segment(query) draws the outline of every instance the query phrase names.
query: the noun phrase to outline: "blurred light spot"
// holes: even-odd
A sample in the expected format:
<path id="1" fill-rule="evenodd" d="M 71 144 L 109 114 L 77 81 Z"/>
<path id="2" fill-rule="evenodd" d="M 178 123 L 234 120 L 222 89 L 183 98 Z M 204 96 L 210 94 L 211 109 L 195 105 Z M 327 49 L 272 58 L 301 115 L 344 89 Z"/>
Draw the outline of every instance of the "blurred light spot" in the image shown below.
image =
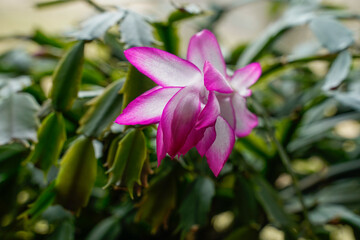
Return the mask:
<path id="1" fill-rule="evenodd" d="M 313 71 L 316 75 L 321 76 L 325 76 L 327 73 L 328 72 L 328 68 L 329 64 L 325 62 L 321 61 L 313 61 L 308 64 L 308 65 L 312 72 Z"/>
<path id="2" fill-rule="evenodd" d="M 30 240 L 34 238 L 34 234 L 32 232 L 24 231 L 17 231 L 15 234 L 15 239 L 28 240 Z"/>
<path id="3" fill-rule="evenodd" d="M 37 222 L 34 226 L 34 230 L 36 233 L 44 235 L 45 234 L 49 233 L 49 229 L 50 229 L 49 223 L 45 220 L 41 220 Z"/>
<path id="4" fill-rule="evenodd" d="M 276 179 L 275 184 L 278 189 L 281 189 L 286 187 L 292 184 L 292 179 L 290 175 L 286 173 L 283 173 Z"/>
<path id="5" fill-rule="evenodd" d="M 1 220 L 1 227 L 5 227 L 9 225 L 12 221 L 12 219 L 13 219 L 11 214 L 6 214 L 8 215 L 3 216 Z"/>
<path id="6" fill-rule="evenodd" d="M 323 113 L 324 117 L 329 117 L 334 116 L 337 112 L 337 107 L 334 105 L 330 105 L 332 106 L 329 106 L 325 108 Z"/>
<path id="7" fill-rule="evenodd" d="M 326 225 L 325 228 L 327 230 L 330 232 L 330 239 L 333 240 L 356 240 L 353 230 L 350 226 L 346 225 Z"/>
<path id="8" fill-rule="evenodd" d="M 50 96 L 50 92 L 52 88 L 52 76 L 45 76 L 47 77 L 43 77 L 40 82 L 40 85 L 46 97 L 49 97 Z"/>
<path id="9" fill-rule="evenodd" d="M 271 226 L 265 226 L 260 233 L 260 240 L 285 240 L 284 232 L 281 231 Z"/>
<path id="10" fill-rule="evenodd" d="M 24 191 L 20 191 L 17 196 L 17 200 L 18 204 L 24 204 L 29 200 L 30 196 L 30 195 L 27 191 L 23 190 Z"/>
<path id="11" fill-rule="evenodd" d="M 360 123 L 354 120 L 346 120 L 338 123 L 335 127 L 335 133 L 343 138 L 354 139 L 360 136 Z"/>
<path id="12" fill-rule="evenodd" d="M 344 140 L 343 147 L 344 151 L 349 152 L 351 152 L 355 150 L 357 145 L 356 144 L 354 141 L 350 140 L 346 140 L 345 142 Z"/>
<path id="13" fill-rule="evenodd" d="M 221 232 L 227 229 L 232 223 L 234 219 L 234 215 L 231 211 L 228 211 L 224 212 L 214 216 L 212 219 L 213 226 L 216 232 Z"/>
<path id="14" fill-rule="evenodd" d="M 292 165 L 295 171 L 301 174 L 307 174 L 314 173 L 318 172 L 322 170 L 326 167 L 326 163 L 323 160 L 323 159 L 317 156 L 313 156 L 308 159 L 299 159 L 294 161 Z"/>

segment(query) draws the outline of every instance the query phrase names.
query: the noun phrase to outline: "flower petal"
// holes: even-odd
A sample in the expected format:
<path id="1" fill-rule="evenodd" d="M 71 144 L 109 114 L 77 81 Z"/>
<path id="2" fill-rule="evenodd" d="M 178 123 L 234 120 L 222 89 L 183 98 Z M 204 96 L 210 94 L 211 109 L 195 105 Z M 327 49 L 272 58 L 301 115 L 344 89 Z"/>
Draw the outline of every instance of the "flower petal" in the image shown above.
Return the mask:
<path id="1" fill-rule="evenodd" d="M 206 88 L 210 91 L 216 91 L 222 93 L 229 93 L 233 92 L 233 90 L 228 81 L 226 80 L 225 76 L 220 73 L 210 62 L 206 61 L 205 60 L 204 68 L 203 73 L 204 71 L 204 81 Z"/>
<path id="2" fill-rule="evenodd" d="M 195 126 L 196 129 L 204 128 L 215 124 L 217 118 L 220 113 L 220 108 L 219 103 L 216 97 L 214 92 L 209 92 L 208 100 L 207 103 L 204 108 L 201 112 Z"/>
<path id="3" fill-rule="evenodd" d="M 216 139 L 206 153 L 207 161 L 210 168 L 216 177 L 218 175 L 223 167 L 229 156 L 233 148 L 235 141 L 235 136 L 233 130 L 223 117 L 218 117 L 215 126 L 216 135 Z"/>
<path id="4" fill-rule="evenodd" d="M 257 116 L 250 112 L 247 108 L 246 103 L 246 99 L 238 94 L 234 94 L 231 100 L 235 115 L 236 120 L 235 133 L 237 137 L 244 137 L 248 135 L 249 135 L 253 128 L 257 126 L 258 125 L 258 121 Z"/>
<path id="5" fill-rule="evenodd" d="M 163 132 L 161 124 L 159 123 L 157 132 L 156 143 L 157 158 L 158 162 L 158 166 L 160 166 L 161 162 L 165 157 L 166 156 L 166 152 L 164 147 L 164 143 Z"/>
<path id="6" fill-rule="evenodd" d="M 115 123 L 125 125 L 133 125 L 140 124 L 144 125 L 156 123 L 160 121 L 162 113 L 166 105 L 169 101 L 181 88 L 171 87 L 162 88 L 160 87 L 156 87 L 144 93 L 132 101 L 128 105 L 118 117 L 115 121 Z"/>
<path id="7" fill-rule="evenodd" d="M 206 130 L 206 128 L 198 129 L 193 128 L 187 137 L 187 138 L 184 144 L 180 150 L 179 153 L 180 155 L 184 155 L 191 149 L 196 146 L 199 141 L 204 137 L 204 133 Z"/>
<path id="8" fill-rule="evenodd" d="M 259 78 L 262 72 L 261 67 L 259 63 L 252 63 L 242 68 L 237 70 L 234 74 L 231 79 L 231 85 L 235 90 L 239 92 L 240 95 L 247 97 L 251 95 L 251 90 L 247 89 L 256 82 Z"/>
<path id="9" fill-rule="evenodd" d="M 202 77 L 201 72 L 195 65 L 188 61 L 180 58 L 174 55 L 159 49 L 147 47 L 134 47 L 124 51 L 124 53 L 129 62 L 135 66 L 142 73 L 150 78 L 156 83 L 161 86 L 186 86 L 194 82 L 198 81 L 202 81 Z"/>
<path id="10" fill-rule="evenodd" d="M 198 151 L 201 156 L 204 156 L 205 154 L 213 143 L 215 141 L 216 137 L 215 126 L 207 127 L 203 135 L 203 138 L 197 143 L 196 147 Z"/>
<path id="11" fill-rule="evenodd" d="M 234 110 L 231 104 L 231 100 L 229 96 L 223 95 L 216 95 L 218 96 L 218 100 L 220 107 L 220 116 L 224 118 L 233 129 L 235 128 L 235 117 Z"/>
<path id="12" fill-rule="evenodd" d="M 214 34 L 208 30 L 203 30 L 192 37 L 189 43 L 187 55 L 187 59 L 196 65 L 199 69 L 203 69 L 205 61 L 209 61 L 223 76 L 226 76 L 226 67 L 225 62 L 218 43 L 216 38 Z"/>
<path id="13" fill-rule="evenodd" d="M 166 152 L 173 158 L 177 155 L 181 148 L 185 143 L 189 134 L 194 126 L 200 112 L 200 103 L 199 94 L 198 90 L 192 87 L 185 87 L 176 94 L 168 103 L 165 107 L 161 119 L 161 123 L 163 131 L 164 137 L 164 144 Z"/>

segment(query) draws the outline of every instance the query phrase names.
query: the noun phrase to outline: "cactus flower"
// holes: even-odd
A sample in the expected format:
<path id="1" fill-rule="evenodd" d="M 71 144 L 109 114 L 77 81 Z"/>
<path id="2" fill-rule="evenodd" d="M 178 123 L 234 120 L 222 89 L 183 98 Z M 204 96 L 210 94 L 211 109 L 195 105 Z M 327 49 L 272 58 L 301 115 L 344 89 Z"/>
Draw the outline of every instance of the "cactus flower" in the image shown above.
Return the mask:
<path id="1" fill-rule="evenodd" d="M 218 43 L 215 36 L 209 30 L 203 30 L 192 37 L 189 43 L 186 60 L 159 49 L 147 47 L 134 47 L 125 51 L 125 55 L 129 62 L 145 75 L 154 81 L 158 86 L 144 93 L 131 102 L 116 119 L 116 123 L 124 125 L 136 125 L 159 124 L 156 138 L 158 163 L 168 154 L 172 158 L 186 153 L 195 146 L 201 156 L 206 156 L 208 164 L 215 176 L 219 174 L 233 149 L 235 138 L 247 136 L 258 123 L 257 117 L 246 108 L 246 98 L 252 94 L 249 87 L 257 81 L 261 74 L 261 66 L 257 63 L 253 63 L 235 71 L 232 76 L 227 75 L 225 62 Z"/>

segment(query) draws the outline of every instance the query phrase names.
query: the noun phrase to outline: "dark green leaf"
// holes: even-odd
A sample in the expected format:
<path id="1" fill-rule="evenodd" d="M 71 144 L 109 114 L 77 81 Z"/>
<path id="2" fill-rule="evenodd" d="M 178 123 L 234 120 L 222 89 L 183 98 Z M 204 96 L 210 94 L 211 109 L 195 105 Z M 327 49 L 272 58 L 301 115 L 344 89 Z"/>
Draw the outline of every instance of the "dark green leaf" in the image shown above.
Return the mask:
<path id="1" fill-rule="evenodd" d="M 64 119 L 61 113 L 51 113 L 42 123 L 38 131 L 38 142 L 29 157 L 28 160 L 40 166 L 40 167 L 46 174 L 52 165 L 56 164 L 61 152 L 64 143 L 66 139 L 65 124 Z"/>
<path id="2" fill-rule="evenodd" d="M 203 177 L 198 177 L 194 182 L 189 190 L 188 194 L 182 202 L 180 206 L 179 212 L 180 216 L 180 223 L 179 228 L 183 229 L 183 237 L 190 230 L 192 226 L 196 225 L 203 226 L 207 223 L 207 215 L 210 209 L 213 196 L 215 195 L 215 187 L 213 182 L 211 179 Z"/>
<path id="3" fill-rule="evenodd" d="M 320 190 L 307 195 L 306 195 L 304 199 L 306 204 L 309 208 L 322 204 L 326 205 L 331 204 L 341 204 L 347 206 L 357 206 L 360 201 L 360 193 L 358 190 L 360 186 L 360 180 L 357 178 L 353 178 L 346 180 L 339 180 L 329 185 L 324 187 Z M 294 196 L 286 203 L 286 209 L 290 212 L 294 212 L 294 213 L 302 211 L 302 207 L 296 196 Z"/>
<path id="4" fill-rule="evenodd" d="M 301 191 L 307 191 L 325 183 L 331 181 L 345 177 L 353 177 L 357 176 L 360 169 L 360 160 L 355 160 L 337 164 L 330 166 L 322 171 L 313 174 L 304 178 L 299 181 L 299 186 Z M 283 190 L 281 193 L 282 198 L 288 198 L 295 195 L 295 191 L 293 187 L 291 187 Z"/>
<path id="5" fill-rule="evenodd" d="M 65 3 L 76 2 L 73 0 L 55 0 L 51 1 L 46 1 L 40 2 L 36 4 L 36 7 L 40 8 L 45 7 L 55 6 L 61 4 Z"/>
<path id="6" fill-rule="evenodd" d="M 108 83 L 101 72 L 90 65 L 85 63 L 83 71 L 82 80 L 81 79 L 82 84 L 90 84 L 105 87 L 109 84 Z"/>
<path id="7" fill-rule="evenodd" d="M 75 236 L 75 230 L 74 223 L 71 221 L 65 221 L 56 226 L 56 230 L 46 239 L 48 240 L 73 240 L 75 239 L 74 234 Z"/>
<path id="8" fill-rule="evenodd" d="M 136 221 L 145 221 L 149 223 L 152 229 L 152 233 L 155 233 L 160 226 L 164 224 L 166 229 L 166 224 L 167 220 L 170 215 L 171 211 L 175 208 L 176 204 L 176 195 L 177 191 L 176 186 L 176 182 L 178 177 L 174 169 L 166 169 L 162 168 L 160 173 L 150 182 L 150 186 L 146 190 L 144 195 L 139 205 L 139 209 L 135 218 Z M 162 162 L 162 167 L 164 164 Z"/>
<path id="9" fill-rule="evenodd" d="M 178 54 L 179 46 L 178 27 L 171 24 L 159 22 L 153 24 L 156 29 L 160 39 L 163 43 L 163 46 L 164 50 L 173 54 L 176 55 Z"/>
<path id="10" fill-rule="evenodd" d="M 0 72 L 13 72 L 22 74 L 24 73 L 28 73 L 30 69 L 32 66 L 32 57 L 25 51 L 21 49 L 14 49 L 16 50 L 11 50 L 7 52 L 6 52 L 0 56 Z"/>
<path id="11" fill-rule="evenodd" d="M 130 65 L 129 68 L 128 74 L 123 88 L 120 93 L 123 93 L 123 109 L 132 101 L 137 97 L 146 91 L 157 85 L 150 79 L 138 71 L 134 66 Z"/>
<path id="12" fill-rule="evenodd" d="M 103 220 L 98 224 L 94 227 L 87 237 L 86 240 L 115 240 L 119 234 L 121 230 L 121 227 L 119 219 L 115 217 L 110 217 Z"/>
<path id="13" fill-rule="evenodd" d="M 331 67 L 325 78 L 325 82 L 322 88 L 325 92 L 332 89 L 338 87 L 341 83 L 348 75 L 350 70 L 352 58 L 349 52 L 350 51 L 342 51 L 337 57 L 331 66 Z"/>
<path id="14" fill-rule="evenodd" d="M 100 138 L 103 132 L 108 129 L 115 119 L 121 112 L 122 106 L 122 100 L 123 96 L 119 93 L 123 85 L 124 81 L 120 80 L 115 82 L 108 86 L 104 92 L 100 95 L 89 102 L 90 107 L 87 111 L 82 117 L 80 121 L 80 127 L 77 132 L 88 136 Z"/>
<path id="15" fill-rule="evenodd" d="M 16 92 L 19 91 L 28 86 L 31 84 L 31 80 L 29 76 L 9 77 L 8 77 L 5 75 L 0 75 L 0 97 L 6 97 L 10 95 L 10 93 Z"/>
<path id="16" fill-rule="evenodd" d="M 42 218 L 48 222 L 50 226 L 54 226 L 54 231 L 45 239 L 50 240 L 73 240 L 75 235 L 74 218 L 73 214 L 63 208 L 59 205 L 54 205 L 56 206 L 51 206 L 42 214 Z"/>
<path id="17" fill-rule="evenodd" d="M 105 166 L 109 168 L 112 166 L 115 159 L 116 154 L 119 142 L 123 137 L 123 135 L 121 134 L 117 136 L 112 140 L 112 141 L 109 148 L 106 161 Z"/>
<path id="18" fill-rule="evenodd" d="M 121 60 L 126 60 L 124 53 L 124 49 L 123 45 L 120 41 L 118 34 L 107 32 L 104 37 L 104 42 L 111 50 L 111 55 L 112 55 Z"/>
<path id="19" fill-rule="evenodd" d="M 61 60 L 58 64 L 53 76 L 53 84 L 51 94 L 52 104 L 56 111 L 65 111 L 70 109 L 73 103 L 77 96 L 81 81 L 82 71 L 84 59 L 84 49 L 85 41 L 78 41 L 71 49 Z"/>
<path id="20" fill-rule="evenodd" d="M 360 216 L 354 213 L 345 207 L 340 205 L 324 204 L 326 205 L 321 205 L 317 207 L 312 211 L 309 214 L 310 219 L 312 223 L 316 224 L 321 225 L 325 224 L 333 220 L 340 220 L 355 226 L 360 229 Z"/>
<path id="21" fill-rule="evenodd" d="M 6 99 L 0 100 L 0 133 L 0 145 L 5 144 L 17 139 L 20 139 L 36 141 L 36 131 L 39 124 L 36 114 L 39 109 L 39 105 L 31 95 L 26 93 L 18 93 L 16 94 L 10 94 Z"/>
<path id="22" fill-rule="evenodd" d="M 30 208 L 20 215 L 19 218 L 23 217 L 28 218 L 30 215 L 31 219 L 34 219 L 41 215 L 54 201 L 56 195 L 55 186 L 55 182 L 52 182 L 41 194 L 36 200 L 35 202 L 30 205 Z"/>
<path id="23" fill-rule="evenodd" d="M 42 217 L 42 218 L 46 219 L 49 223 L 54 224 L 59 223 L 65 221 L 72 221 L 74 218 L 73 214 L 72 214 L 59 205 L 53 205 L 46 209 L 47 210 L 43 212 Z"/>
<path id="24" fill-rule="evenodd" d="M 345 180 L 341 181 L 341 180 L 335 182 L 314 193 L 314 197 L 317 203 L 332 204 L 342 204 L 347 205 L 356 204 L 360 202 L 360 193 L 358 190 L 360 187 L 360 178 L 353 178 L 346 181 Z"/>
<path id="25" fill-rule="evenodd" d="M 283 207 L 283 204 L 279 196 L 269 184 L 265 180 L 258 176 L 255 176 L 251 178 L 257 199 L 264 209 L 266 213 L 268 218 L 271 222 L 277 226 L 282 228 L 292 233 L 295 224 L 291 216 L 286 213 Z"/>
<path id="26" fill-rule="evenodd" d="M 131 197 L 133 198 L 133 188 L 135 183 L 141 185 L 140 176 L 142 169 L 146 156 L 147 151 L 146 146 L 145 137 L 141 130 L 133 129 L 119 142 L 115 158 L 111 167 L 108 172 L 110 173 L 109 179 L 107 184 L 106 184 L 105 188 L 113 184 L 126 187 L 128 190 Z"/>
<path id="27" fill-rule="evenodd" d="M 124 11 L 120 10 L 116 11 L 112 11 L 101 13 L 92 17 L 85 21 L 81 24 L 81 30 L 78 31 L 70 34 L 70 36 L 77 38 L 79 40 L 92 40 L 97 39 L 103 37 L 109 28 L 117 23 L 124 17 L 125 13 Z"/>
<path id="28" fill-rule="evenodd" d="M 150 46 L 157 41 L 154 39 L 152 26 L 150 25 L 144 17 L 132 11 L 126 10 L 125 16 L 123 20 L 121 21 L 120 26 L 121 40 L 125 45 L 126 49 L 127 48 L 138 46 Z"/>
<path id="29" fill-rule="evenodd" d="M 325 17 L 317 17 L 311 20 L 310 24 L 310 28 L 323 46 L 327 48 L 331 52 L 335 52 L 340 51 L 350 46 L 354 42 L 353 33 L 349 30 L 337 20 L 330 17 L 323 16 Z"/>
<path id="30" fill-rule="evenodd" d="M 304 125 L 299 128 L 299 136 L 291 142 L 288 146 L 289 150 L 293 151 L 301 147 L 303 147 L 313 143 L 323 138 L 326 133 L 330 130 L 338 123 L 345 120 L 354 119 L 360 119 L 360 113 L 350 112 L 351 113 L 346 113 L 329 118 L 322 119 L 318 121 L 308 124 Z"/>
<path id="31" fill-rule="evenodd" d="M 355 91 L 350 91 L 352 92 L 347 92 L 345 93 L 341 92 L 337 92 L 333 93 L 334 98 L 341 103 L 359 111 L 360 111 L 360 93 Z"/>
<path id="32" fill-rule="evenodd" d="M 239 215 L 242 216 L 240 220 L 239 218 L 240 223 L 245 224 L 250 224 L 257 221 L 257 218 L 259 214 L 259 206 L 256 200 L 256 198 L 254 190 L 250 181 L 246 178 L 240 175 L 236 177 L 234 188 L 235 199 L 236 203 L 236 207 L 238 210 Z"/>
<path id="33" fill-rule="evenodd" d="M 172 24 L 179 21 L 190 18 L 192 17 L 201 15 L 204 12 L 195 4 L 192 3 L 179 7 L 174 11 L 171 13 L 168 19 L 168 23 L 171 24 Z"/>
<path id="34" fill-rule="evenodd" d="M 33 36 L 32 35 L 32 40 L 40 45 L 46 45 L 59 48 L 63 48 L 65 45 L 65 43 L 64 43 L 57 38 L 53 37 L 51 37 L 47 35 L 43 32 L 40 30 L 36 30 Z"/>
<path id="35" fill-rule="evenodd" d="M 23 153 L 28 151 L 26 147 L 22 144 L 18 143 L 12 143 L 12 144 L 0 146 L 0 164 L 4 163 L 5 162 L 10 159 L 11 160 L 13 160 L 17 158 L 18 157 L 23 155 Z M 3 168 L 0 169 L 3 170 Z"/>
<path id="36" fill-rule="evenodd" d="M 314 16 L 313 10 L 311 6 L 296 6 L 292 8 L 285 12 L 284 16 L 274 23 L 267 28 L 260 37 L 259 37 L 246 48 L 237 63 L 237 67 L 243 67 L 250 63 L 254 61 L 263 53 L 265 49 L 269 46 L 283 34 L 290 29 L 295 26 L 304 24 L 313 18 Z"/>
<path id="37" fill-rule="evenodd" d="M 13 144 L 4 145 L 0 146 L 0 191 L 2 191 L 2 189 L 6 188 L 6 184 L 7 180 L 9 185 L 10 185 L 14 184 L 9 180 L 22 168 L 21 162 L 25 159 L 28 154 L 29 150 L 22 144 L 18 143 L 11 143 Z M 1 205 L 2 201 L 0 201 Z M 1 209 L 0 212 L 1 214 Z"/>
<path id="38" fill-rule="evenodd" d="M 257 230 L 250 226 L 245 226 L 234 230 L 224 239 L 227 240 L 239 240 L 243 239 L 250 240 L 255 240 L 259 239 L 259 234 Z"/>
<path id="39" fill-rule="evenodd" d="M 86 206 L 96 179 L 97 165 L 94 149 L 91 139 L 83 137 L 80 137 L 73 143 L 62 158 L 60 170 L 56 180 L 55 188 L 57 193 L 56 198 L 59 203 L 65 208 L 78 213 L 81 208 Z"/>

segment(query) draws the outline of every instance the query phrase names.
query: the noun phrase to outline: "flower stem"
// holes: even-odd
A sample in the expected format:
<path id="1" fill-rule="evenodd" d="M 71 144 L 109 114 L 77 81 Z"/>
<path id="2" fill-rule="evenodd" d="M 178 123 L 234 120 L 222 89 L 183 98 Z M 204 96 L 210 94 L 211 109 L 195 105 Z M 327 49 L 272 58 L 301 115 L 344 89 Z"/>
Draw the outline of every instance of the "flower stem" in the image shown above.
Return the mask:
<path id="1" fill-rule="evenodd" d="M 257 100 L 254 96 L 252 98 L 254 107 L 257 114 L 261 116 L 264 120 L 265 128 L 268 130 L 269 136 L 274 143 L 278 151 L 281 160 L 287 171 L 291 176 L 296 194 L 301 205 L 303 210 L 304 222 L 306 226 L 306 229 L 308 233 L 314 240 L 318 239 L 313 231 L 311 223 L 309 219 L 308 211 L 302 194 L 299 186 L 299 182 L 297 177 L 295 173 L 292 168 L 291 164 L 290 159 L 284 148 L 280 143 L 276 137 L 274 129 L 271 123 L 270 118 L 266 111 Z"/>
<path id="2" fill-rule="evenodd" d="M 96 3 L 91 0 L 85 0 L 85 2 L 86 2 L 90 5 L 94 7 L 97 11 L 102 12 L 107 11 L 102 7 L 100 6 Z"/>

